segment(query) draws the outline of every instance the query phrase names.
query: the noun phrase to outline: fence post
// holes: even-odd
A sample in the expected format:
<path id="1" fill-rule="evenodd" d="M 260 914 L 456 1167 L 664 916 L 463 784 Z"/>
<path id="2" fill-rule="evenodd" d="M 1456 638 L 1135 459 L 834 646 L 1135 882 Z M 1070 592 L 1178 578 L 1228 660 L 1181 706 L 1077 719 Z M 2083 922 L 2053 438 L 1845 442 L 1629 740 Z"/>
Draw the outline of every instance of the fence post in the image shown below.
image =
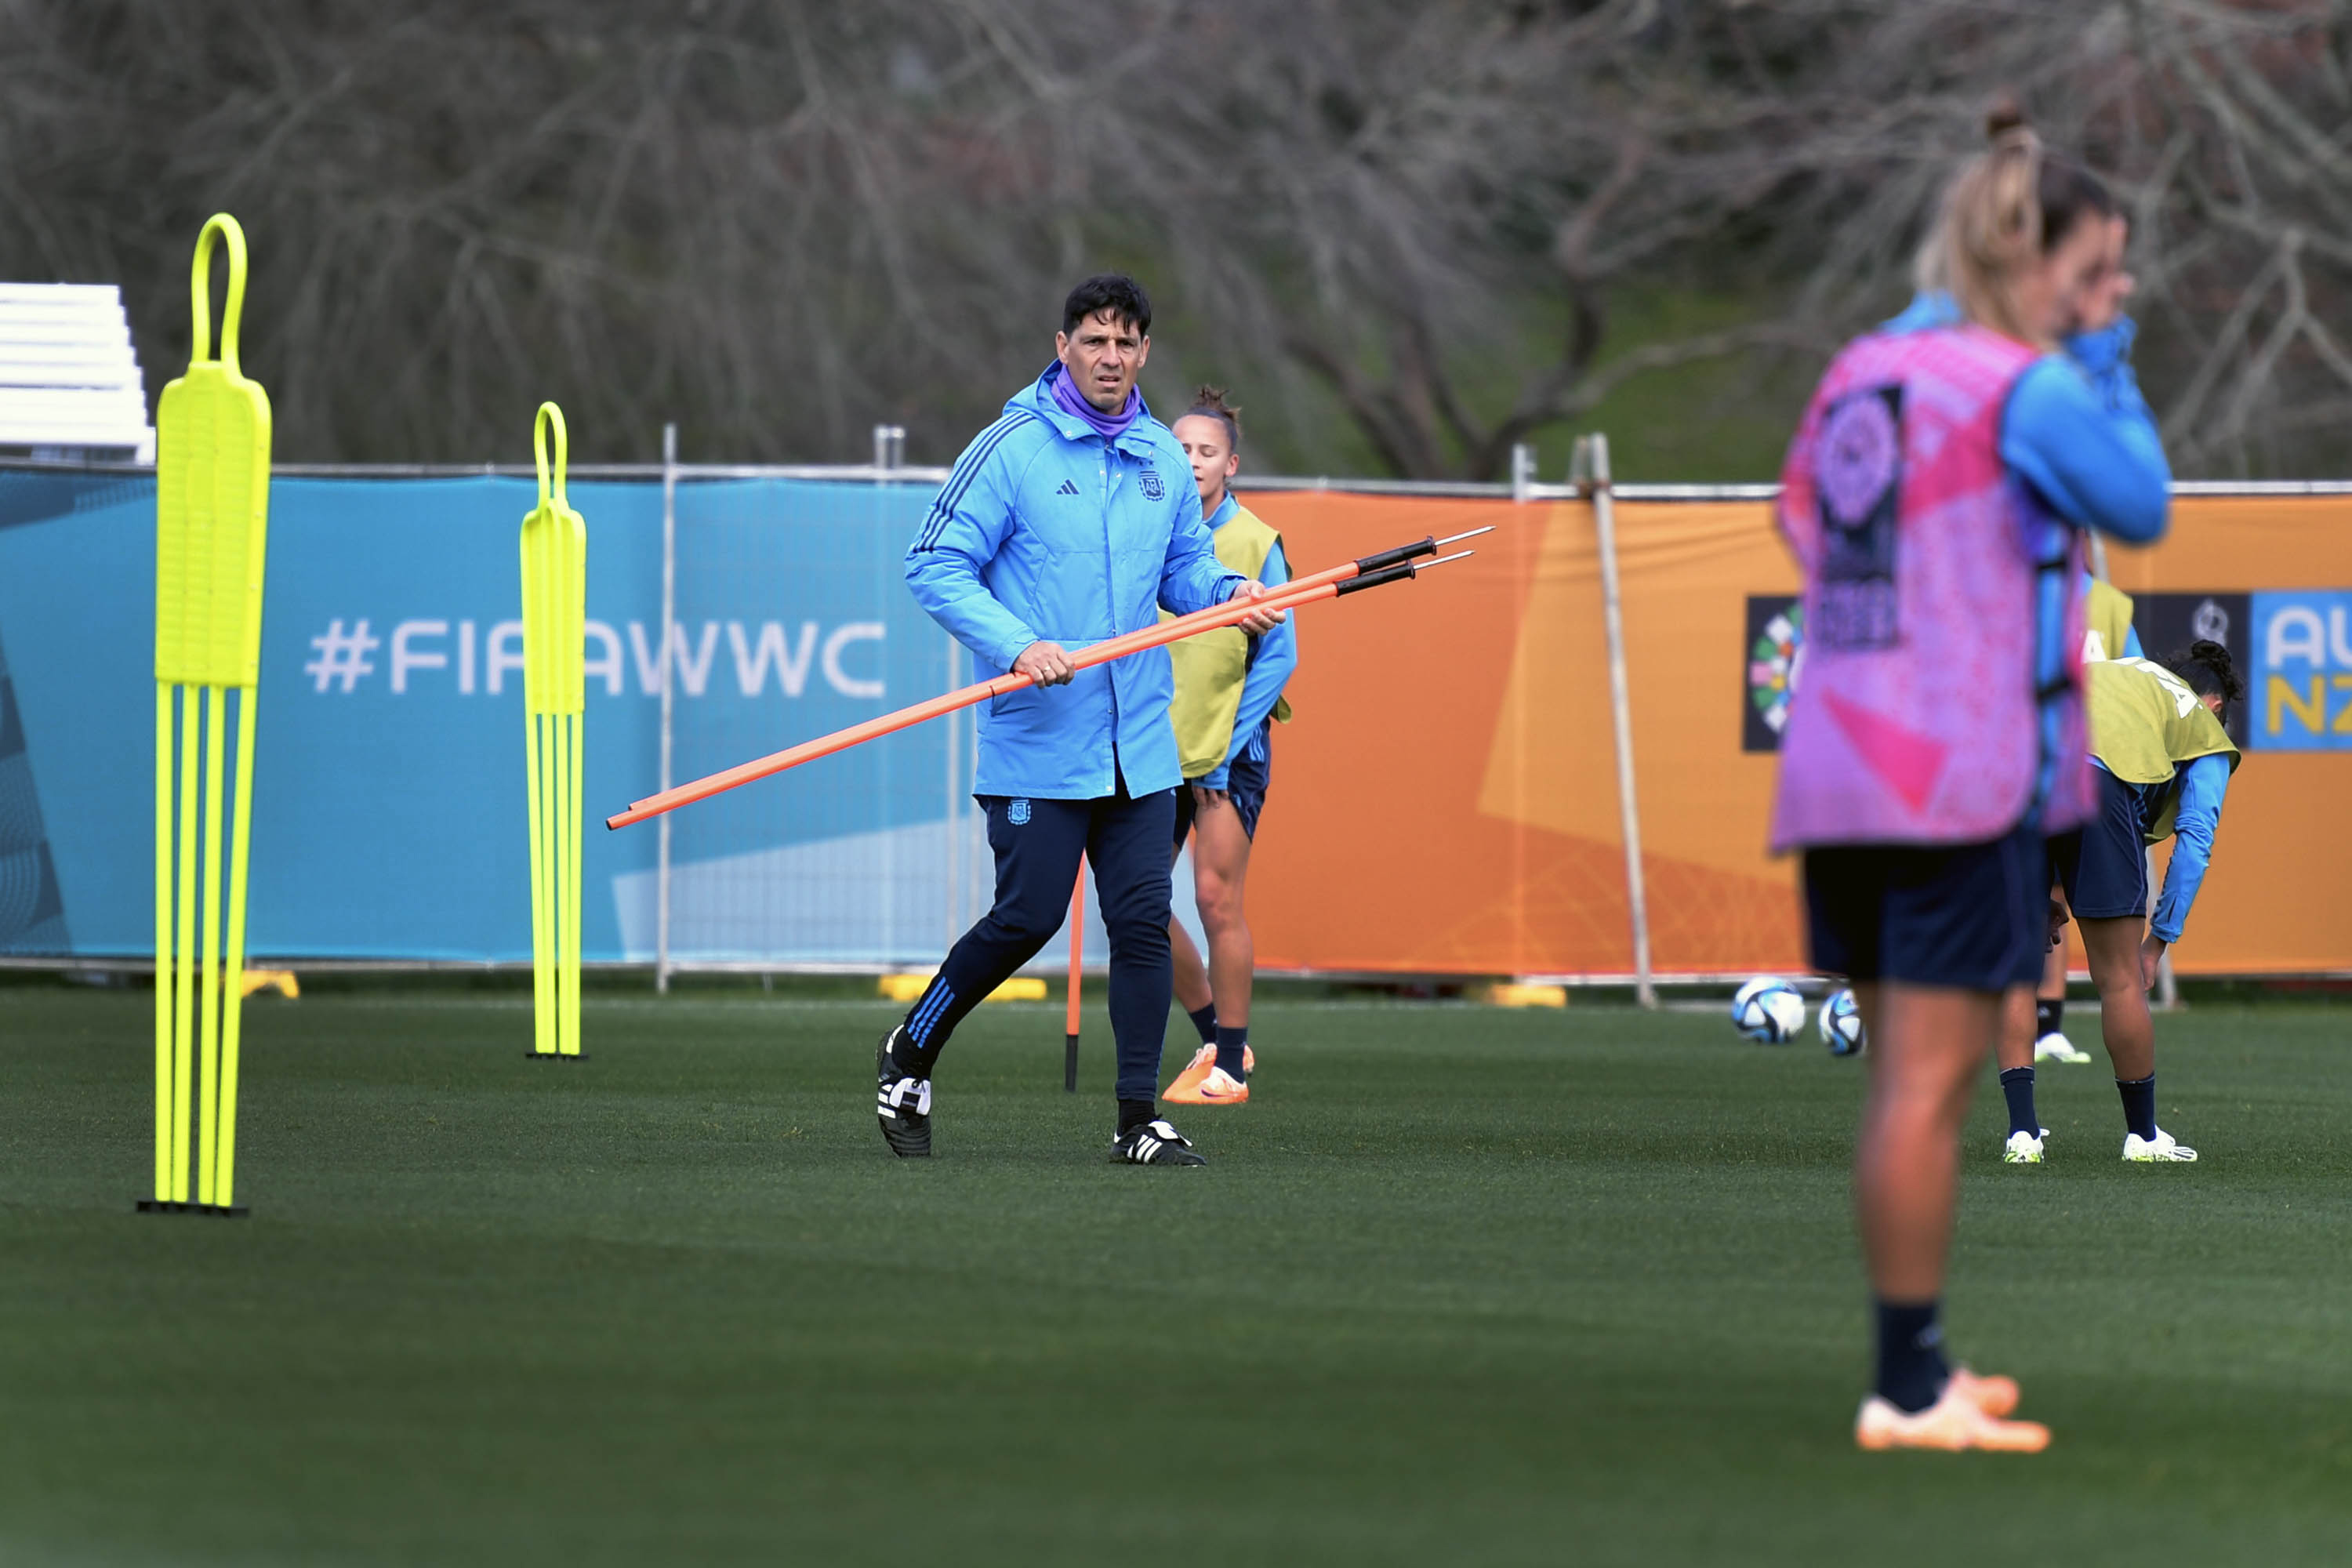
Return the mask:
<path id="1" fill-rule="evenodd" d="M 674 728 L 673 710 L 673 674 L 675 633 L 677 424 L 666 423 L 663 428 L 663 485 L 662 608 L 658 663 L 660 684 L 658 773 L 661 789 L 672 787 Z M 660 821 L 657 840 L 656 894 L 656 992 L 667 995 L 670 979 L 671 880 L 672 823 L 667 814 Z"/>
<path id="2" fill-rule="evenodd" d="M 1511 447 L 1510 465 L 1511 498 L 1514 503 L 1524 503 L 1529 500 L 1534 479 L 1535 455 L 1532 447 L 1526 443 L 1517 443 Z"/>
<path id="3" fill-rule="evenodd" d="M 1595 522 L 1603 604 L 1619 795 L 1638 1004 L 1646 1008 L 1656 1007 L 1641 847 L 1622 605 L 1613 522 L 1613 499 L 1606 436 L 1598 433 L 1578 438 L 1570 478 L 1590 496 Z"/>

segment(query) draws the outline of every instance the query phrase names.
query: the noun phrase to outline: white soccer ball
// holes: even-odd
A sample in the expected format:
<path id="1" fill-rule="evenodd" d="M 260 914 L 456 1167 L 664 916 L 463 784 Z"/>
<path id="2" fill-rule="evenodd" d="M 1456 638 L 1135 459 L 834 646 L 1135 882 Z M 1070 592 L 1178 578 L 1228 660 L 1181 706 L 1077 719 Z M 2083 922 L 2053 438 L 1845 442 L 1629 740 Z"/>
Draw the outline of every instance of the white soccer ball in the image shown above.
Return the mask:
<path id="1" fill-rule="evenodd" d="M 1832 1055 L 1842 1057 L 1859 1055 L 1866 1049 L 1867 1041 L 1852 988 L 1842 988 L 1827 997 L 1820 1010 L 1816 1023 L 1822 1041 Z"/>
<path id="2" fill-rule="evenodd" d="M 1740 986 L 1731 1005 L 1731 1019 L 1743 1036 L 1762 1044 L 1782 1044 L 1790 1042 L 1802 1030 L 1807 1009 L 1802 996 L 1790 983 L 1779 977 L 1759 976 Z"/>

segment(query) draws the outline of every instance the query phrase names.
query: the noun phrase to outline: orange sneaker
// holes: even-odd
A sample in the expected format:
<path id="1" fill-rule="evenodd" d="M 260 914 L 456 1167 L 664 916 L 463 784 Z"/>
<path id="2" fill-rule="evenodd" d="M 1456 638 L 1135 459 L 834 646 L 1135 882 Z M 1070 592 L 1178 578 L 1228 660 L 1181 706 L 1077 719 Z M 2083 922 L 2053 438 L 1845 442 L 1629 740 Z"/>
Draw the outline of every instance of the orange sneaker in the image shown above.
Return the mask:
<path id="1" fill-rule="evenodd" d="M 1213 1053 L 1212 1049 L 1210 1066 L 1205 1075 L 1189 1085 L 1182 1077 L 1163 1094 L 1162 1099 L 1172 1103 L 1208 1105 L 1234 1105 L 1246 1103 L 1249 1098 L 1247 1082 L 1236 1079 L 1213 1065 Z"/>
<path id="2" fill-rule="evenodd" d="M 1195 1053 L 1182 1070 L 1169 1086 L 1162 1098 L 1183 1103 L 1194 1103 L 1189 1097 L 1215 1064 L 1215 1046 L 1203 1044 Z"/>
<path id="3" fill-rule="evenodd" d="M 2005 1392 L 2014 1405 L 2015 1385 L 2011 1380 L 1955 1373 L 1937 1404 L 1915 1414 L 1906 1414 L 1883 1397 L 1872 1394 L 1859 1407 L 1854 1439 L 1861 1449 L 1874 1451 L 1905 1448 L 2032 1453 L 2045 1449 L 2052 1436 L 2047 1426 L 2038 1423 L 2000 1419 L 1979 1402 L 1987 1396 L 1998 1400 Z"/>
<path id="4" fill-rule="evenodd" d="M 1964 1366 L 1953 1368 L 1947 1389 L 1957 1389 L 1963 1399 L 1974 1404 L 1984 1415 L 1997 1418 L 2009 1416 L 2017 1407 L 2021 1394 L 2015 1379 L 2001 1375 L 1979 1376 Z"/>

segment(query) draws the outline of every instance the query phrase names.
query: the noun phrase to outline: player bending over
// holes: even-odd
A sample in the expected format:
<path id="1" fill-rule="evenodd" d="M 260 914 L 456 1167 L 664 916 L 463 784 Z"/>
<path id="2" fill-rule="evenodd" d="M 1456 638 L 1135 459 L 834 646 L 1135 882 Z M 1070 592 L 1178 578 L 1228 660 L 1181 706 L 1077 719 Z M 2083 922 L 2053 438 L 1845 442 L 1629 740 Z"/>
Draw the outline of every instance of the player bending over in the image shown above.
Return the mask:
<path id="1" fill-rule="evenodd" d="M 2103 1038 L 2113 1066 L 2126 1125 L 2121 1158 L 2134 1162 L 2190 1162 L 2198 1155 L 2157 1125 L 2153 1028 L 2145 995 L 2167 947 L 2178 941 L 2208 866 L 2229 781 L 2242 756 L 2222 725 L 2228 704 L 2244 689 L 2225 646 L 2201 640 L 2161 664 L 2136 658 L 2091 665 L 2086 670 L 2091 737 L 2099 812 L 2081 831 L 2053 840 L 2052 851 L 2084 944 L 2093 981 L 2101 999 Z M 2002 1158 L 2010 1163 L 2039 1163 L 2044 1156 L 2030 1067 L 2012 1037 L 2004 1040 L 2001 1080 L 2011 1117 Z M 2152 921 L 2147 918 L 2147 847 L 2170 836 L 2178 840 Z"/>
<path id="2" fill-rule="evenodd" d="M 1198 1029 L 1202 1047 L 1162 1096 L 1171 1103 L 1239 1104 L 1247 1102 L 1254 1058 L 1248 1041 L 1255 948 L 1243 905 L 1249 858 L 1268 787 L 1272 725 L 1291 716 L 1282 690 L 1298 660 L 1295 619 L 1259 637 L 1228 628 L 1174 644 L 1175 697 L 1170 710 L 1185 781 L 1178 789 L 1174 853 L 1181 856 L 1188 833 L 1192 842 L 1196 902 L 1210 948 L 1206 964 L 1183 927 L 1171 921 L 1175 995 Z M 1272 589 L 1291 577 L 1278 534 L 1239 503 L 1227 488 L 1238 468 L 1239 409 L 1227 405 L 1223 390 L 1203 385 L 1171 429 L 1189 457 L 1204 518 L 1223 564 Z"/>
<path id="3" fill-rule="evenodd" d="M 2169 477 L 2151 423 L 2109 406 L 2057 350 L 2104 256 L 2113 200 L 2085 170 L 2049 154 L 2014 117 L 1990 125 L 1994 143 L 1958 171 L 1919 259 L 1922 288 L 1949 289 L 1962 321 L 1870 333 L 1841 350 L 1815 394 L 1787 457 L 1778 518 L 1805 577 L 1806 673 L 1790 705 L 1771 838 L 1775 850 L 1801 850 L 1813 966 L 1853 977 L 1870 1044 L 1870 1084 L 1854 1161 L 1857 1220 L 1875 1303 L 1878 1367 L 1854 1427 L 1860 1447 L 2040 1450 L 2050 1436 L 2042 1426 L 2006 1419 L 2019 1400 L 2015 1383 L 1951 1367 L 1943 1354 L 1938 1307 L 1957 1198 L 1958 1139 L 1974 1079 L 1999 1030 L 2003 993 L 2039 978 L 2047 938 L 2048 833 L 2076 828 L 2091 815 L 2080 690 L 2082 525 L 2145 543 L 2164 531 Z"/>
<path id="4" fill-rule="evenodd" d="M 975 787 L 996 864 L 993 907 L 957 944 L 907 1018 L 886 1034 L 877 1048 L 877 1114 L 883 1139 L 901 1158 L 931 1153 L 932 1068 L 957 1024 L 1061 929 L 1082 855 L 1092 867 L 1109 942 L 1109 1005 L 1118 1058 L 1114 1163 L 1195 1165 L 1206 1163 L 1156 1110 L 1159 1066 L 1171 991 L 1170 844 L 1181 777 L 1168 711 L 1172 684 L 1169 657 L 1159 649 L 1075 671 L 1062 645 L 1104 640 L 1151 626 L 1161 607 L 1185 614 L 1265 590 L 1218 563 L 1180 447 L 1134 389 L 1149 351 L 1150 301 L 1132 279 L 1109 274 L 1085 280 L 1066 299 L 1055 361 L 961 457 L 907 556 L 906 575 L 917 601 L 971 652 L 983 672 L 1019 671 L 1035 684 L 992 700 L 979 717 Z M 1259 636 L 1276 629 L 1280 614 L 1259 612 L 1239 625 Z"/>

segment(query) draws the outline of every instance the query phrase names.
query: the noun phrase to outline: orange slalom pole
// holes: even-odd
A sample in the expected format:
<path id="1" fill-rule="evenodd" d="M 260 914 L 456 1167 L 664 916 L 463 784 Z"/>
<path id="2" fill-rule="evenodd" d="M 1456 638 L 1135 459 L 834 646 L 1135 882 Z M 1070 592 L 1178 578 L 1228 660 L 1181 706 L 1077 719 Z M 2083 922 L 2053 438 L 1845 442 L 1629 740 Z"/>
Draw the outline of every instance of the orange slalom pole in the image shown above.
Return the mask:
<path id="1" fill-rule="evenodd" d="M 628 810 L 606 819 L 608 829 L 618 829 L 740 785 L 1033 684 L 1028 676 L 1007 673 L 680 785 L 633 804 Z M 1083 668 L 1236 623 L 1263 609 L 1283 609 L 1334 595 L 1339 584 L 1327 582 L 1253 600 L 1232 601 L 1194 616 L 1099 643 L 1069 655 L 1072 668 Z"/>
<path id="2" fill-rule="evenodd" d="M 1083 946 L 1085 898 L 1085 860 L 1082 855 L 1070 910 L 1070 940 L 1066 1025 L 1066 1092 L 1076 1093 L 1081 1010 L 1081 964 Z"/>
<path id="3" fill-rule="evenodd" d="M 862 722 L 637 801 L 625 811 L 605 819 L 608 830 L 628 826 L 712 795 L 1030 685 L 1029 677 L 1011 672 Z M 1069 655 L 1072 669 L 1084 668 L 1234 624 L 1265 610 L 1288 610 L 1311 603 L 1416 575 L 1411 558 L 1427 553 L 1440 542 L 1425 540 L 1285 585 L 1257 599 L 1233 599 L 1192 615 L 1097 643 Z M 1400 557 L 1370 571 L 1364 563 Z M 1440 564 L 1471 552 L 1464 552 L 1426 564 Z"/>

